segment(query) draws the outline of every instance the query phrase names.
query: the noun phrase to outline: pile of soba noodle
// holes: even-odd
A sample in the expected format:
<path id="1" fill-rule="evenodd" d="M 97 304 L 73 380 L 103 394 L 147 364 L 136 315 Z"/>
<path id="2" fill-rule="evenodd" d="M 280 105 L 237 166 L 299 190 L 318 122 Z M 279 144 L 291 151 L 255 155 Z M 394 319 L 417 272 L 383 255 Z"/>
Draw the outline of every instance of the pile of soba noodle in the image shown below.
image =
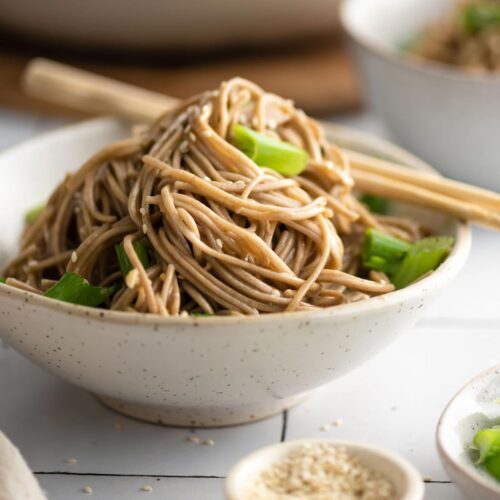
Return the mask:
<path id="1" fill-rule="evenodd" d="M 410 51 L 424 58 L 459 66 L 469 70 L 475 70 L 500 71 L 500 16 L 500 0 L 455 0 L 455 4 L 451 10 L 440 19 L 428 27 L 424 31 L 415 41 Z M 486 23 L 483 19 L 481 24 L 481 9 L 486 9 L 487 12 L 497 12 L 497 22 Z M 479 24 L 475 30 L 466 19 L 472 14 L 469 9 L 478 9 L 477 14 Z"/>
<path id="2" fill-rule="evenodd" d="M 165 316 L 197 313 L 246 315 L 323 308 L 360 300 L 392 291 L 394 287 L 383 273 L 363 271 L 360 267 L 360 252 L 366 227 L 374 227 L 412 242 L 420 237 L 420 229 L 415 223 L 391 217 L 374 216 L 354 197 L 348 162 L 340 150 L 327 142 L 320 126 L 287 100 L 265 92 L 250 81 L 236 78 L 221 84 L 217 90 L 205 92 L 187 100 L 129 139 L 115 143 L 99 151 L 76 172 L 68 175 L 51 196 L 44 210 L 23 234 L 21 251 L 5 270 L 8 284 L 40 293 L 52 286 L 66 271 L 78 273 L 94 285 L 107 286 L 116 284 L 116 291 L 104 306 L 113 310 L 151 313 Z M 268 168 L 259 167 L 232 144 L 232 128 L 236 122 L 305 149 L 309 158 L 306 170 L 299 176 L 287 178 Z M 114 246 L 121 242 L 133 268 L 123 280 Z M 134 240 L 144 240 L 150 254 L 151 265 L 145 269 L 133 248 Z"/>

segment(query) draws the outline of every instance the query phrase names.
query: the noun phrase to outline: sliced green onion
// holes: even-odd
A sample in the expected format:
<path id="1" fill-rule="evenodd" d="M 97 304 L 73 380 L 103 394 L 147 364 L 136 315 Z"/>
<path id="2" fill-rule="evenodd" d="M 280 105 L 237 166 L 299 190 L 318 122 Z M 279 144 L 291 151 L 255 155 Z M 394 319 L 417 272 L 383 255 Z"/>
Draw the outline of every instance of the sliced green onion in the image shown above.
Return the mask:
<path id="1" fill-rule="evenodd" d="M 115 249 L 118 259 L 121 272 L 123 277 L 126 277 L 129 272 L 133 269 L 133 267 L 125 251 L 123 243 L 115 245 Z M 150 264 L 146 246 L 142 240 L 137 240 L 133 242 L 133 247 L 139 259 L 144 267 L 148 268 Z"/>
<path id="2" fill-rule="evenodd" d="M 497 455 L 488 459 L 487 459 L 484 465 L 487 471 L 494 477 L 499 480 L 500 480 L 500 455 Z"/>
<path id="3" fill-rule="evenodd" d="M 6 283 L 6 279 L 1 277 L 0 278 L 0 283 L 6 284 L 4 283 Z"/>
<path id="4" fill-rule="evenodd" d="M 468 5 L 463 8 L 461 21 L 465 31 L 470 34 L 475 35 L 491 27 L 500 25 L 500 6 L 488 5 Z"/>
<path id="5" fill-rule="evenodd" d="M 383 214 L 387 213 L 388 207 L 388 199 L 378 196 L 369 194 L 365 194 L 361 196 L 360 200 L 363 204 L 367 206 L 371 213 Z"/>
<path id="6" fill-rule="evenodd" d="M 391 280 L 397 289 L 403 288 L 412 283 L 420 277 L 429 272 L 434 270 L 439 266 L 449 253 L 453 245 L 453 238 L 444 236 L 438 237 L 431 237 L 423 239 L 414 244 L 408 252 L 398 268 L 391 277 Z"/>
<path id="7" fill-rule="evenodd" d="M 237 123 L 233 128 L 233 143 L 239 149 L 259 166 L 270 168 L 285 176 L 289 177 L 298 175 L 306 168 L 308 156 L 306 151 L 290 144 L 267 136 Z"/>
<path id="8" fill-rule="evenodd" d="M 407 242 L 386 234 L 376 229 L 370 228 L 366 230 L 362 253 L 362 262 L 364 267 L 371 269 L 382 271 L 388 274 L 394 273 L 407 253 L 412 248 L 411 244 Z"/>
<path id="9" fill-rule="evenodd" d="M 37 206 L 30 209 L 25 215 L 25 223 L 29 225 L 33 224 L 40 214 L 41 214 L 45 207 L 45 204 L 41 204 Z"/>
<path id="10" fill-rule="evenodd" d="M 479 464 L 485 463 L 490 458 L 496 456 L 500 456 L 500 426 L 496 426 L 492 428 L 486 428 L 476 433 L 473 439 L 473 447 L 479 451 L 479 457 L 476 463 Z"/>
<path id="11" fill-rule="evenodd" d="M 43 294 L 47 297 L 71 303 L 92 307 L 96 307 L 106 300 L 114 291 L 114 287 L 98 287 L 90 285 L 83 277 L 76 273 L 65 273 L 58 282 Z"/>

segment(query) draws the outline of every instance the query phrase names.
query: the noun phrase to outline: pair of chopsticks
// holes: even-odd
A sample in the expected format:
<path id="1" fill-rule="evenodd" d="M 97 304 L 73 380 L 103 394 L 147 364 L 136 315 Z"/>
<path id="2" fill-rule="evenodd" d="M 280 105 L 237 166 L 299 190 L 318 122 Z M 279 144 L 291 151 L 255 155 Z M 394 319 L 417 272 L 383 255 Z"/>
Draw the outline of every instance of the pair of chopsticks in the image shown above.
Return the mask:
<path id="1" fill-rule="evenodd" d="M 441 177 L 434 174 L 405 168 L 400 165 L 351 150 L 343 149 L 350 161 L 353 177 L 358 190 L 376 195 L 429 207 L 468 221 L 491 228 L 500 230 L 500 195 L 491 191 Z M 159 114 L 178 103 L 177 99 L 160 94 L 44 59 L 35 59 L 26 68 L 23 80 L 24 88 L 28 94 L 90 113 L 115 115 L 134 122 L 150 122 L 157 118 Z"/>

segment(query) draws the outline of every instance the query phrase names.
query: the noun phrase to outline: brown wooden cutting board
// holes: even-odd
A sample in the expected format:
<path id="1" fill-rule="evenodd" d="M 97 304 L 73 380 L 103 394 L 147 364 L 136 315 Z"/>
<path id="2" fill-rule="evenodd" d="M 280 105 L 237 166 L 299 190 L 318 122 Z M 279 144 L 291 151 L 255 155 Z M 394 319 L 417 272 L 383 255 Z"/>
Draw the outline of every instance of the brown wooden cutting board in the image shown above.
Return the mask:
<path id="1" fill-rule="evenodd" d="M 149 55 L 143 58 L 136 55 L 129 60 L 122 56 L 89 56 L 81 53 L 76 55 L 64 52 L 18 45 L 15 40 L 3 41 L 0 37 L 0 105 L 24 110 L 54 114 L 75 114 L 75 112 L 28 97 L 22 93 L 19 83 L 23 69 L 31 58 L 39 56 L 47 57 L 133 84 L 180 98 L 217 86 L 223 80 L 237 75 L 251 79 L 270 91 L 292 99 L 307 112 L 314 115 L 321 115 L 355 109 L 360 103 L 358 82 L 351 59 L 342 41 L 328 38 L 307 43 L 298 43 L 275 49 L 258 49 L 236 53 L 175 56 L 175 58 Z"/>

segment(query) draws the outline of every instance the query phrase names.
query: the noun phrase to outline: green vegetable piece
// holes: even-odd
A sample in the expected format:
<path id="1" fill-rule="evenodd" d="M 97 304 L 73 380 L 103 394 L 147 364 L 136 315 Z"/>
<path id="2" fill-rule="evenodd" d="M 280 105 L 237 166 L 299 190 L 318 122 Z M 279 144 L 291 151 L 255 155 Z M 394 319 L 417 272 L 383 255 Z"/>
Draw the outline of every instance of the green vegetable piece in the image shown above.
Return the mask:
<path id="1" fill-rule="evenodd" d="M 29 225 L 33 224 L 40 214 L 41 214 L 45 207 L 45 204 L 41 204 L 37 206 L 30 209 L 25 215 L 25 223 Z"/>
<path id="2" fill-rule="evenodd" d="M 479 464 L 485 463 L 489 459 L 496 456 L 500 457 L 500 426 L 496 426 L 496 427 L 484 429 L 476 433 L 473 439 L 473 447 L 479 451 L 479 457 L 476 463 Z"/>
<path id="3" fill-rule="evenodd" d="M 499 480 L 500 480 L 500 455 L 497 455 L 488 459 L 487 459 L 484 465 L 487 471 L 494 477 Z"/>
<path id="4" fill-rule="evenodd" d="M 362 253 L 362 262 L 364 267 L 371 269 L 382 271 L 388 274 L 395 272 L 403 259 L 412 247 L 410 243 L 386 234 L 376 229 L 370 228 L 366 230 Z"/>
<path id="5" fill-rule="evenodd" d="M 58 282 L 43 294 L 47 297 L 71 303 L 92 307 L 97 307 L 109 297 L 114 291 L 114 287 L 98 287 L 90 285 L 85 279 L 76 273 L 68 273 L 63 275 Z"/>
<path id="6" fill-rule="evenodd" d="M 298 175 L 306 168 L 308 157 L 306 151 L 302 149 L 285 142 L 277 140 L 255 131 L 237 123 L 233 128 L 233 143 L 239 149 L 259 166 L 270 168 L 285 176 L 290 177 Z"/>
<path id="7" fill-rule="evenodd" d="M 133 268 L 133 267 L 124 249 L 123 243 L 115 245 L 115 251 L 116 251 L 122 276 L 125 277 Z M 142 240 L 137 240 L 133 242 L 133 247 L 142 264 L 146 268 L 148 268 L 150 264 L 146 246 Z"/>
<path id="8" fill-rule="evenodd" d="M 1 277 L 0 278 L 0 283 L 6 284 L 4 283 L 6 283 L 6 279 Z"/>
<path id="9" fill-rule="evenodd" d="M 413 245 L 408 252 L 398 268 L 390 279 L 397 289 L 401 289 L 412 283 L 424 274 L 434 270 L 439 266 L 449 253 L 453 245 L 454 239 L 451 237 L 442 236 L 438 237 L 430 237 L 422 239 Z"/>
<path id="10" fill-rule="evenodd" d="M 468 5 L 463 8 L 461 21 L 464 31 L 472 35 L 476 35 L 494 26 L 500 25 L 500 6 L 490 5 Z"/>
<path id="11" fill-rule="evenodd" d="M 386 214 L 388 209 L 388 199 L 379 196 L 368 194 L 364 194 L 360 199 L 361 202 L 367 206 L 372 213 L 382 214 Z"/>

